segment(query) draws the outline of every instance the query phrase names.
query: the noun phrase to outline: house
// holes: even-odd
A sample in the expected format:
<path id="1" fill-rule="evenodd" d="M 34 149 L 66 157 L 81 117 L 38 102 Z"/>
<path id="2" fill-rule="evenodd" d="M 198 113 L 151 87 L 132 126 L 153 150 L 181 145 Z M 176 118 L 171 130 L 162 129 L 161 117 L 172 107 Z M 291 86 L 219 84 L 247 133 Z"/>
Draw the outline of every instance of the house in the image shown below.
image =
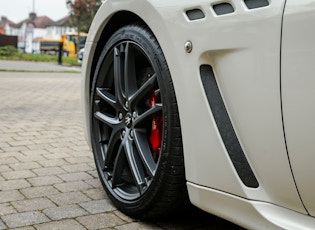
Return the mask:
<path id="1" fill-rule="evenodd" d="M 9 20 L 5 17 L 2 17 L 0 23 L 0 33 L 4 33 L 6 35 L 14 35 L 18 36 L 18 49 L 22 50 L 28 53 L 36 53 L 40 51 L 40 39 L 46 39 L 57 40 L 61 39 L 61 35 L 67 32 L 75 32 L 74 28 L 69 25 L 70 17 L 68 16 L 61 19 L 56 22 L 46 16 L 37 16 L 36 13 L 30 13 L 28 18 L 16 24 Z"/>
<path id="2" fill-rule="evenodd" d="M 1 17 L 0 24 L 0 46 L 8 46 L 8 45 L 12 46 L 17 47 L 17 38 L 18 30 L 16 24 L 9 20 L 5 17 Z"/>
<path id="3" fill-rule="evenodd" d="M 70 26 L 70 16 L 67 16 L 57 21 L 52 25 L 47 27 L 47 33 L 45 39 L 59 40 L 63 34 L 76 32 L 76 30 L 75 28 Z"/>
<path id="4" fill-rule="evenodd" d="M 19 28 L 18 30 L 17 25 L 6 17 L 4 16 L 1 17 L 0 26 L 0 34 L 13 36 L 17 36 L 18 34 Z"/>

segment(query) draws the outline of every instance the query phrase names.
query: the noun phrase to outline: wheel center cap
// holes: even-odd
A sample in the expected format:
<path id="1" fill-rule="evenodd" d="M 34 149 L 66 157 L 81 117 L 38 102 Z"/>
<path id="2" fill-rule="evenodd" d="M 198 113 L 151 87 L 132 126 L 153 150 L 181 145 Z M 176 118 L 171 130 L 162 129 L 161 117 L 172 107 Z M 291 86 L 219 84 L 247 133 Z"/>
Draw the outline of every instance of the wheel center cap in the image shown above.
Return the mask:
<path id="1" fill-rule="evenodd" d="M 129 128 L 131 128 L 132 122 L 132 118 L 131 114 L 126 114 L 124 121 L 125 121 L 125 125 Z"/>

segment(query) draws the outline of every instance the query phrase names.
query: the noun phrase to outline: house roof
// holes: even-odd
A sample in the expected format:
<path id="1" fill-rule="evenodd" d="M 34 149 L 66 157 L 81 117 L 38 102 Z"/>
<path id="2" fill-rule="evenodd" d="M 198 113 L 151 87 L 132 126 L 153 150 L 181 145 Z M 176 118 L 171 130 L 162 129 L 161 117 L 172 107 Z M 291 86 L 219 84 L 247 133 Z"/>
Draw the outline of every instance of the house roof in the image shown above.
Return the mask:
<path id="1" fill-rule="evenodd" d="M 38 16 L 34 13 L 30 13 L 30 17 L 22 21 L 17 24 L 17 27 L 21 27 L 24 23 L 31 23 L 33 24 L 35 28 L 46 28 L 46 27 L 54 25 L 55 22 L 53 20 L 46 16 Z"/>
<path id="2" fill-rule="evenodd" d="M 25 23 L 31 23 L 33 24 L 35 28 L 46 28 L 50 26 L 70 26 L 70 16 L 66 16 L 56 21 L 54 21 L 48 17 L 46 16 L 38 16 L 34 13 L 30 13 L 29 17 L 18 23 L 14 23 L 14 22 L 8 19 L 4 16 L 1 17 L 0 24 L 0 28 L 5 28 L 6 23 L 7 24 L 12 28 L 21 28 L 21 26 Z"/>
<path id="3" fill-rule="evenodd" d="M 7 18 L 3 16 L 2 15 L 0 22 L 0 27 L 3 27 L 4 28 L 7 23 L 10 27 L 17 27 L 17 24 Z"/>
<path id="4" fill-rule="evenodd" d="M 61 20 L 56 21 L 54 25 L 57 26 L 69 26 L 70 22 L 70 16 L 64 16 L 66 17 L 59 19 Z"/>

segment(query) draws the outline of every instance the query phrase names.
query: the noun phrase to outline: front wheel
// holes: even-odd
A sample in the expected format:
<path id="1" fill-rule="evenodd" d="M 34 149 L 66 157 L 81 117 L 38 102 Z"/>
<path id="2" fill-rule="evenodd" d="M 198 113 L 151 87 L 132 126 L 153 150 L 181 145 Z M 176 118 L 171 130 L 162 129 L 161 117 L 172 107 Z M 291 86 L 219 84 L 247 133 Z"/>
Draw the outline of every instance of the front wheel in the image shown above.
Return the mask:
<path id="1" fill-rule="evenodd" d="M 92 84 L 91 94 L 92 116 L 92 144 L 96 166 L 101 181 L 108 195 L 117 208 L 129 215 L 140 217 L 153 217 L 168 214 L 180 209 L 187 204 L 188 198 L 185 177 L 184 164 L 179 116 L 174 90 L 169 70 L 159 44 L 152 33 L 147 27 L 138 24 L 125 26 L 114 33 L 107 42 L 99 58 Z"/>

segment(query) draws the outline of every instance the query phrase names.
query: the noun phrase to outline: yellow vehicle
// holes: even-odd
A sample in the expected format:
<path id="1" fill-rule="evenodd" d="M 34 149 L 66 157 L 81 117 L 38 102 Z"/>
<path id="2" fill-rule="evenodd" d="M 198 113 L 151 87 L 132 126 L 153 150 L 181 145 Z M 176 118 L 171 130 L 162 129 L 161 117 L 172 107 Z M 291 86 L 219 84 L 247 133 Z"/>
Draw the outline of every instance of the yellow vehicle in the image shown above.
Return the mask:
<path id="1" fill-rule="evenodd" d="M 58 45 L 61 41 L 63 44 L 63 54 L 66 56 L 72 57 L 76 57 L 78 52 L 76 48 L 77 41 L 78 37 L 78 33 L 74 32 L 76 33 L 67 33 L 62 35 L 61 40 L 52 40 L 42 39 L 40 42 L 40 49 L 41 53 L 57 53 L 59 49 Z M 80 33 L 80 45 L 79 50 L 84 47 L 85 42 L 88 34 L 86 33 Z"/>
<path id="2" fill-rule="evenodd" d="M 63 50 L 66 55 L 70 57 L 76 57 L 79 50 L 84 47 L 88 34 L 86 33 L 80 33 L 80 46 L 78 51 L 76 48 L 76 46 L 78 37 L 78 33 L 76 32 L 74 33 L 67 33 L 62 35 L 63 46 Z"/>

